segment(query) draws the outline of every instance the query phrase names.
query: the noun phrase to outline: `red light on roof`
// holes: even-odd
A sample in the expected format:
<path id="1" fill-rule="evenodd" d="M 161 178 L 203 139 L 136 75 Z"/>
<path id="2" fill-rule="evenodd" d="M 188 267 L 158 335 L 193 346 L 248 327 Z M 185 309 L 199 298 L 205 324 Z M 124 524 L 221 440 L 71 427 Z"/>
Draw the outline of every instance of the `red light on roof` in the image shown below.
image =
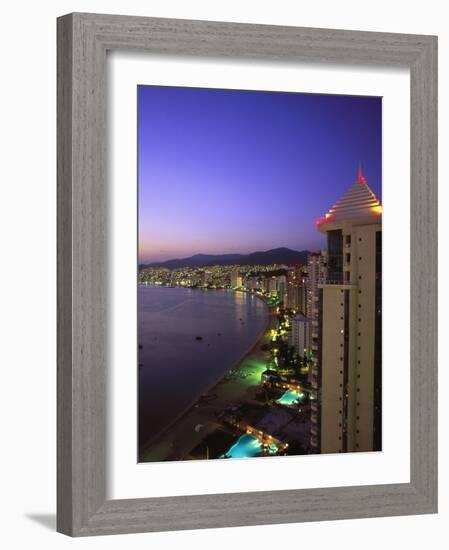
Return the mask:
<path id="1" fill-rule="evenodd" d="M 333 216 L 330 214 L 328 213 L 324 216 L 326 217 L 319 218 L 315 221 L 316 225 L 320 225 L 328 223 L 332 221 L 333 221 Z"/>
<path id="2" fill-rule="evenodd" d="M 361 164 L 359 164 L 358 170 L 357 181 L 361 183 L 367 183 L 367 181 L 364 175 L 363 174 Z"/>

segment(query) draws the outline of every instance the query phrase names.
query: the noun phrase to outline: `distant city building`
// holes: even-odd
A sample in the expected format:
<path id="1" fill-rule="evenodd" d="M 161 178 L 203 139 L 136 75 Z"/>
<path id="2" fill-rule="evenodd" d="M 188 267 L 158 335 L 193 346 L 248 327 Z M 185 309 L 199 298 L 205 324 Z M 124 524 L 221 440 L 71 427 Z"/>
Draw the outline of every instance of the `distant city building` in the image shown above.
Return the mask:
<path id="1" fill-rule="evenodd" d="M 297 267 L 292 267 L 287 270 L 286 283 L 287 287 L 284 300 L 284 306 L 306 315 L 307 291 L 307 275 L 303 273 L 301 268 Z"/>
<path id="2" fill-rule="evenodd" d="M 240 273 L 240 269 L 241 268 L 237 267 L 232 270 L 231 275 L 231 287 L 236 288 L 240 288 L 242 285 L 242 276 Z"/>
<path id="3" fill-rule="evenodd" d="M 209 271 L 203 271 L 200 276 L 200 284 L 203 286 L 205 286 L 211 281 L 212 275 Z"/>
<path id="4" fill-rule="evenodd" d="M 260 288 L 261 288 L 260 282 L 258 277 L 254 276 L 248 276 L 245 278 L 244 285 L 245 287 L 250 290 L 256 290 Z"/>
<path id="5" fill-rule="evenodd" d="M 289 333 L 289 345 L 294 346 L 296 351 L 301 359 L 309 353 L 309 342 L 310 320 L 303 315 L 299 313 L 291 321 L 291 330 Z"/>
<path id="6" fill-rule="evenodd" d="M 265 279 L 265 288 L 266 292 L 275 293 L 277 292 L 277 285 L 276 276 L 270 276 Z"/>
<path id="7" fill-rule="evenodd" d="M 286 291 L 287 286 L 286 285 L 286 277 L 285 275 L 281 275 L 276 277 L 276 289 L 277 295 L 280 301 L 283 301 Z"/>
<path id="8" fill-rule="evenodd" d="M 319 404 L 321 380 L 318 355 L 320 339 L 319 322 L 320 318 L 319 295 L 319 282 L 326 279 L 327 259 L 327 252 L 323 249 L 321 252 L 308 254 L 307 302 L 305 309 L 310 322 L 309 341 L 309 346 L 311 353 L 311 364 L 309 372 L 309 380 L 311 387 L 311 394 L 313 398 L 311 401 L 311 416 L 310 447 L 314 452 L 318 452 L 320 448 L 320 411 Z"/>
<path id="9" fill-rule="evenodd" d="M 317 222 L 318 230 L 327 235 L 328 245 L 327 278 L 320 285 L 320 308 L 319 321 L 321 338 L 318 356 L 321 378 L 321 398 L 320 449 L 322 453 L 381 450 L 381 216 L 382 208 L 379 201 L 369 187 L 360 167 L 357 180 L 344 196 Z"/>
<path id="10" fill-rule="evenodd" d="M 311 319 L 317 319 L 318 309 L 318 283 L 326 278 L 327 258 L 327 250 L 323 250 L 317 253 L 309 253 L 308 258 L 307 269 L 308 273 L 307 282 L 307 301 L 304 313 Z"/>

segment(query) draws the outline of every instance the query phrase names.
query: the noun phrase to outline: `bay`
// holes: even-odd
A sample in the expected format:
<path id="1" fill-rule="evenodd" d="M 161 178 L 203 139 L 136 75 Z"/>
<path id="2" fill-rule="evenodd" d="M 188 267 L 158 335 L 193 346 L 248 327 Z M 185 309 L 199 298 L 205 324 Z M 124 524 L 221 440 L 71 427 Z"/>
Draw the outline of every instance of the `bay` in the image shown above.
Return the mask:
<path id="1" fill-rule="evenodd" d="M 267 326 L 268 318 L 268 308 L 264 302 L 254 295 L 233 291 L 138 285 L 139 394 L 139 446 L 143 445 L 170 424 L 204 392 L 217 382 L 251 349 Z"/>

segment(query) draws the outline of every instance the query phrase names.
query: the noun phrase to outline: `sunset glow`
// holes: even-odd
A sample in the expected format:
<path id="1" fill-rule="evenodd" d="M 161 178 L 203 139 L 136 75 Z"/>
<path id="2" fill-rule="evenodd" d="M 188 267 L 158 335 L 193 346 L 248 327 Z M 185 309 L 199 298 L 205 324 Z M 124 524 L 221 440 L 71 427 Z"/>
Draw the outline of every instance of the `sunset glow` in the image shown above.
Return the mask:
<path id="1" fill-rule="evenodd" d="M 295 250 L 316 249 L 324 245 L 323 236 L 315 230 L 314 220 L 322 216 L 346 189 L 348 182 L 356 180 L 358 164 L 363 160 L 363 180 L 367 180 L 380 200 L 381 156 L 381 98 L 244 91 L 138 86 L 139 142 L 138 176 L 139 180 L 139 262 L 159 261 L 198 254 L 246 253 L 284 246 Z"/>

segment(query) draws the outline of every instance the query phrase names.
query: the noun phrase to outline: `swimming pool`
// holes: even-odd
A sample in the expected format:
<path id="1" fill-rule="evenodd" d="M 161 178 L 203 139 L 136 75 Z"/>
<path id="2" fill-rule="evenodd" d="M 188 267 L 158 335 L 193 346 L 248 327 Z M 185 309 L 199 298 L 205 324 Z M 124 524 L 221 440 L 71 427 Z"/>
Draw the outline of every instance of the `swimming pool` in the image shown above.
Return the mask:
<path id="1" fill-rule="evenodd" d="M 299 403 L 303 400 L 304 396 L 304 394 L 300 392 L 288 389 L 276 402 L 282 405 L 288 405 L 286 406 L 293 405 Z"/>
<path id="2" fill-rule="evenodd" d="M 235 442 L 225 454 L 219 458 L 246 458 L 264 456 L 264 447 L 261 441 L 251 434 L 244 434 Z M 273 442 L 266 445 L 265 454 L 272 455 L 276 455 L 279 449 L 277 445 Z"/>
<path id="3" fill-rule="evenodd" d="M 249 434 L 245 434 L 239 437 L 239 438 L 221 458 L 245 458 L 252 457 L 263 456 L 263 446 L 261 442 L 255 437 Z"/>

